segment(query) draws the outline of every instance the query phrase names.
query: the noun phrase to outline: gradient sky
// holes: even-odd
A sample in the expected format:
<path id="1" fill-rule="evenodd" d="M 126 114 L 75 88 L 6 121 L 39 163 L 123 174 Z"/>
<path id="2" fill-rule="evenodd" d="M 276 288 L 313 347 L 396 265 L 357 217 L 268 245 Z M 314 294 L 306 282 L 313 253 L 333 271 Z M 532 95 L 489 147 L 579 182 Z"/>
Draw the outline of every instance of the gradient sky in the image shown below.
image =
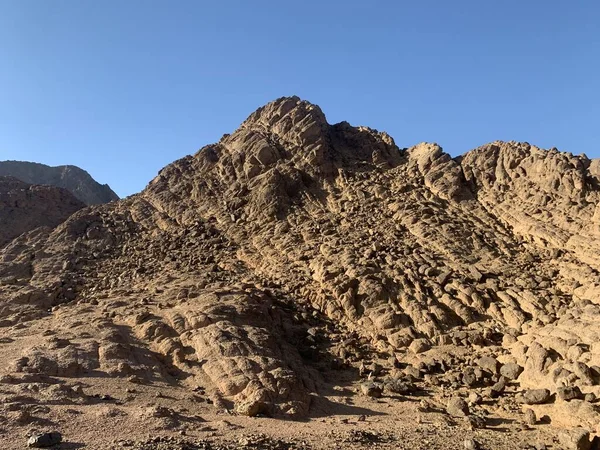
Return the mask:
<path id="1" fill-rule="evenodd" d="M 389 132 L 402 148 L 424 141 L 437 142 L 454 156 L 492 140 L 516 140 L 600 158 L 600 3 L 596 0 L 567 1 L 561 0 L 314 1 L 88 0 L 0 0 L 0 159 L 30 160 L 52 165 L 75 164 L 89 171 L 99 182 L 108 183 L 122 196 L 140 191 L 164 165 L 230 133 L 257 107 L 283 95 L 297 95 L 321 106 L 331 123 L 346 120 L 354 125 L 366 125 Z"/>

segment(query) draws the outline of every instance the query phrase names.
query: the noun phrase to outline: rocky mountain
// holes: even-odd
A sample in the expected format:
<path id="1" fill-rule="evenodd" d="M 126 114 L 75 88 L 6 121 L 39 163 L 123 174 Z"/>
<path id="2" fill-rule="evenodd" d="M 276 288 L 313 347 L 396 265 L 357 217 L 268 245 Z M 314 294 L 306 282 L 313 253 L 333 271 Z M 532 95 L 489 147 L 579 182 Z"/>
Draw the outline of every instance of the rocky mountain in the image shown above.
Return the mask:
<path id="1" fill-rule="evenodd" d="M 320 108 L 294 97 L 281 98 L 257 110 L 232 134 L 164 168 L 142 193 L 120 201 L 81 210 L 55 229 L 43 229 L 20 236 L 0 250 L 0 321 L 5 339 L 0 346 L 3 404 L 10 437 L 33 420 L 57 420 L 65 433 L 110 449 L 120 437 L 141 448 L 185 448 L 176 446 L 146 447 L 141 442 L 149 426 L 161 433 L 201 434 L 198 415 L 224 440 L 241 427 L 279 439 L 302 435 L 303 443 L 274 448 L 331 448 L 345 441 L 345 448 L 365 448 L 375 442 L 383 448 L 477 448 L 514 449 L 560 443 L 558 448 L 587 448 L 600 420 L 595 402 L 600 382 L 600 161 L 522 143 L 496 141 L 453 159 L 434 143 L 400 149 L 389 135 L 369 128 L 327 123 Z M 76 424 L 98 429 L 124 421 L 128 426 L 104 438 Z M 305 422 L 256 422 L 247 417 L 301 418 Z"/>
<path id="2" fill-rule="evenodd" d="M 0 176 L 10 176 L 33 185 L 50 185 L 60 187 L 68 190 L 80 200 L 88 205 L 93 205 L 107 203 L 111 201 L 118 200 L 119 198 L 108 185 L 102 185 L 97 182 L 85 171 L 78 167 L 69 165 L 53 167 L 38 163 L 19 161 L 0 161 Z"/>
<path id="3" fill-rule="evenodd" d="M 45 227 L 54 228 L 65 220 L 72 214 L 87 205 L 77 199 L 67 190 L 51 186 L 30 185 L 14 178 L 0 176 L 0 247 L 20 235 L 39 227 Z"/>

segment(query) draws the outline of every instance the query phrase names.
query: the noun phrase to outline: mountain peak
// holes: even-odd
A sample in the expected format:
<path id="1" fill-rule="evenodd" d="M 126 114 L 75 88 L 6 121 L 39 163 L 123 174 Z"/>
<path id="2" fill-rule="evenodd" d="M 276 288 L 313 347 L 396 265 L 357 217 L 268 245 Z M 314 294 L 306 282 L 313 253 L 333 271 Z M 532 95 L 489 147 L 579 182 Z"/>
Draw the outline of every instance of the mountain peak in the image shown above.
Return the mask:
<path id="1" fill-rule="evenodd" d="M 144 386 L 136 390 L 136 401 L 119 405 L 137 430 L 176 422 L 179 411 L 220 420 L 224 409 L 247 415 L 297 416 L 341 412 L 356 415 L 372 409 L 381 415 L 379 430 L 397 433 L 399 417 L 406 418 L 406 401 L 395 410 L 389 407 L 400 392 L 427 394 L 436 405 L 448 402 L 448 389 L 465 399 L 474 389 L 491 392 L 485 407 L 500 420 L 519 420 L 515 411 L 506 412 L 504 398 L 518 400 L 531 387 L 543 392 L 551 427 L 565 419 L 576 425 L 600 423 L 599 412 L 588 408 L 565 411 L 565 402 L 549 398 L 564 382 L 580 389 L 579 398 L 598 381 L 600 307 L 600 187 L 597 161 L 518 143 L 493 142 L 454 159 L 433 142 L 400 150 L 388 134 L 343 122 L 329 126 L 321 109 L 296 97 L 284 97 L 259 108 L 232 134 L 164 168 L 143 192 L 118 202 L 82 209 L 56 228 L 25 234 L 0 249 L 0 321 L 7 336 L 0 359 L 6 398 L 28 399 L 17 379 L 29 383 L 40 375 L 74 380 L 88 391 L 120 396 L 125 379 Z M 64 432 L 80 437 L 83 420 L 90 420 L 96 430 L 107 423 L 87 395 L 76 399 L 84 417 Z M 49 408 L 38 410 L 43 419 L 55 418 L 65 394 L 44 381 L 32 399 L 46 399 Z M 343 387 L 345 397 L 365 393 L 335 406 L 335 396 L 319 397 Z M 148 403 L 161 406 L 141 415 L 137 407 Z M 7 420 L 11 436 L 19 431 Z M 468 405 L 475 418 L 479 405 Z M 243 421 L 249 432 L 254 422 Z M 212 401 L 197 401 L 206 394 Z"/>
<path id="2" fill-rule="evenodd" d="M 116 193 L 107 185 L 102 185 L 95 181 L 88 172 L 76 166 L 70 165 L 59 166 L 53 167 L 39 163 L 20 161 L 0 161 L 0 175 L 12 176 L 30 184 L 39 185 L 51 185 L 67 189 L 80 200 L 88 205 L 92 205 L 105 203 L 119 199 Z"/>
<path id="3" fill-rule="evenodd" d="M 289 97 L 281 97 L 259 108 L 249 116 L 242 126 L 264 126 L 262 127 L 277 129 L 277 125 L 281 126 L 285 123 L 291 125 L 293 125 L 304 122 L 317 123 L 322 126 L 328 126 L 326 118 L 320 107 L 296 96 Z"/>

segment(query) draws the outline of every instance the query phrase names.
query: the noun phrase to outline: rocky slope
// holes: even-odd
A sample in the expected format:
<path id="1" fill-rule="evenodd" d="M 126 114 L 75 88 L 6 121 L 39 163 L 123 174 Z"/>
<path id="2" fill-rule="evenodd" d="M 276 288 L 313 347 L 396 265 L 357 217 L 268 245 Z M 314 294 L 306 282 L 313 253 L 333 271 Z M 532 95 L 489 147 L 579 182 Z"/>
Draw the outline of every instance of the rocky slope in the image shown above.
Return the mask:
<path id="1" fill-rule="evenodd" d="M 14 178 L 0 176 L 0 247 L 22 234 L 39 227 L 45 227 L 54 228 L 65 220 L 76 211 L 85 207 L 84 203 L 75 198 L 71 193 L 63 189 L 50 186 L 44 186 L 30 185 Z"/>
<path id="2" fill-rule="evenodd" d="M 50 185 L 60 187 L 69 191 L 81 201 L 88 205 L 93 205 L 107 203 L 111 201 L 118 200 L 119 198 L 108 185 L 102 185 L 98 183 L 85 171 L 75 166 L 62 166 L 52 167 L 38 163 L 18 161 L 0 161 L 0 176 L 10 176 L 30 184 L 39 185 Z"/>
<path id="3" fill-rule="evenodd" d="M 495 448 L 517 448 L 515 439 L 552 440 L 560 428 L 565 449 L 589 438 L 577 426 L 594 433 L 600 420 L 595 403 L 600 375 L 599 318 L 600 162 L 516 142 L 494 142 L 453 159 L 435 144 L 424 143 L 403 150 L 385 133 L 344 123 L 329 125 L 319 107 L 292 97 L 277 100 L 256 111 L 234 133 L 163 169 L 142 193 L 122 201 L 83 209 L 54 230 L 42 229 L 21 236 L 0 251 L 0 324 L 9 340 L 0 346 L 6 404 L 18 403 L 20 410 L 35 410 L 26 383 L 37 382 L 36 395 L 47 408 L 37 415 L 63 414 L 56 404 L 77 405 L 91 422 L 111 421 L 94 415 L 92 392 L 123 385 L 144 386 L 143 392 L 119 403 L 132 424 L 140 401 L 149 402 L 152 386 L 173 389 L 180 402 L 169 401 L 170 410 L 147 412 L 159 424 L 195 407 L 200 400 L 235 415 L 309 418 L 314 434 L 309 447 L 328 448 L 315 421 L 320 415 L 379 414 L 394 418 L 379 425 L 393 434 L 402 420 L 405 436 L 422 436 L 422 413 L 444 418 L 431 445 L 458 449 L 463 443 L 453 435 L 454 420 Z M 533 435 L 519 435 L 538 419 L 544 419 Z M 412 417 L 394 416 L 399 401 Z M 192 407 L 184 397 L 200 393 Z M 14 420 L 15 408 L 6 407 L 5 414 Z M 508 442 L 500 435 L 496 429 L 510 433 Z M 176 425 L 187 432 L 199 427 Z M 95 436 L 97 448 L 107 443 Z M 391 438 L 390 448 L 403 448 Z M 515 423 L 509 430 L 497 425 Z"/>

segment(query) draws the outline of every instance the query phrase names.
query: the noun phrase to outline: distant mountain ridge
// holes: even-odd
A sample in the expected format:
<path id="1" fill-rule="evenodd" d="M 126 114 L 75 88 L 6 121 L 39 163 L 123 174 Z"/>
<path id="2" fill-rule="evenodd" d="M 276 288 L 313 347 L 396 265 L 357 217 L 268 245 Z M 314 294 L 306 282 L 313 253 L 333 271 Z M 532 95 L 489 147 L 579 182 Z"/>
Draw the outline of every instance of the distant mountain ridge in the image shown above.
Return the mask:
<path id="1" fill-rule="evenodd" d="M 36 185 L 50 185 L 60 187 L 69 191 L 76 197 L 87 205 L 93 205 L 106 203 L 119 199 L 118 195 L 106 184 L 103 185 L 95 181 L 88 172 L 76 166 L 68 165 L 53 167 L 38 163 L 19 161 L 0 161 L 0 176 L 8 176 L 16 178 L 26 183 Z"/>
<path id="2" fill-rule="evenodd" d="M 85 207 L 85 204 L 66 189 L 48 185 L 31 185 L 13 177 L 0 176 L 0 247 L 22 234 L 40 227 L 54 228 L 75 212 Z"/>

